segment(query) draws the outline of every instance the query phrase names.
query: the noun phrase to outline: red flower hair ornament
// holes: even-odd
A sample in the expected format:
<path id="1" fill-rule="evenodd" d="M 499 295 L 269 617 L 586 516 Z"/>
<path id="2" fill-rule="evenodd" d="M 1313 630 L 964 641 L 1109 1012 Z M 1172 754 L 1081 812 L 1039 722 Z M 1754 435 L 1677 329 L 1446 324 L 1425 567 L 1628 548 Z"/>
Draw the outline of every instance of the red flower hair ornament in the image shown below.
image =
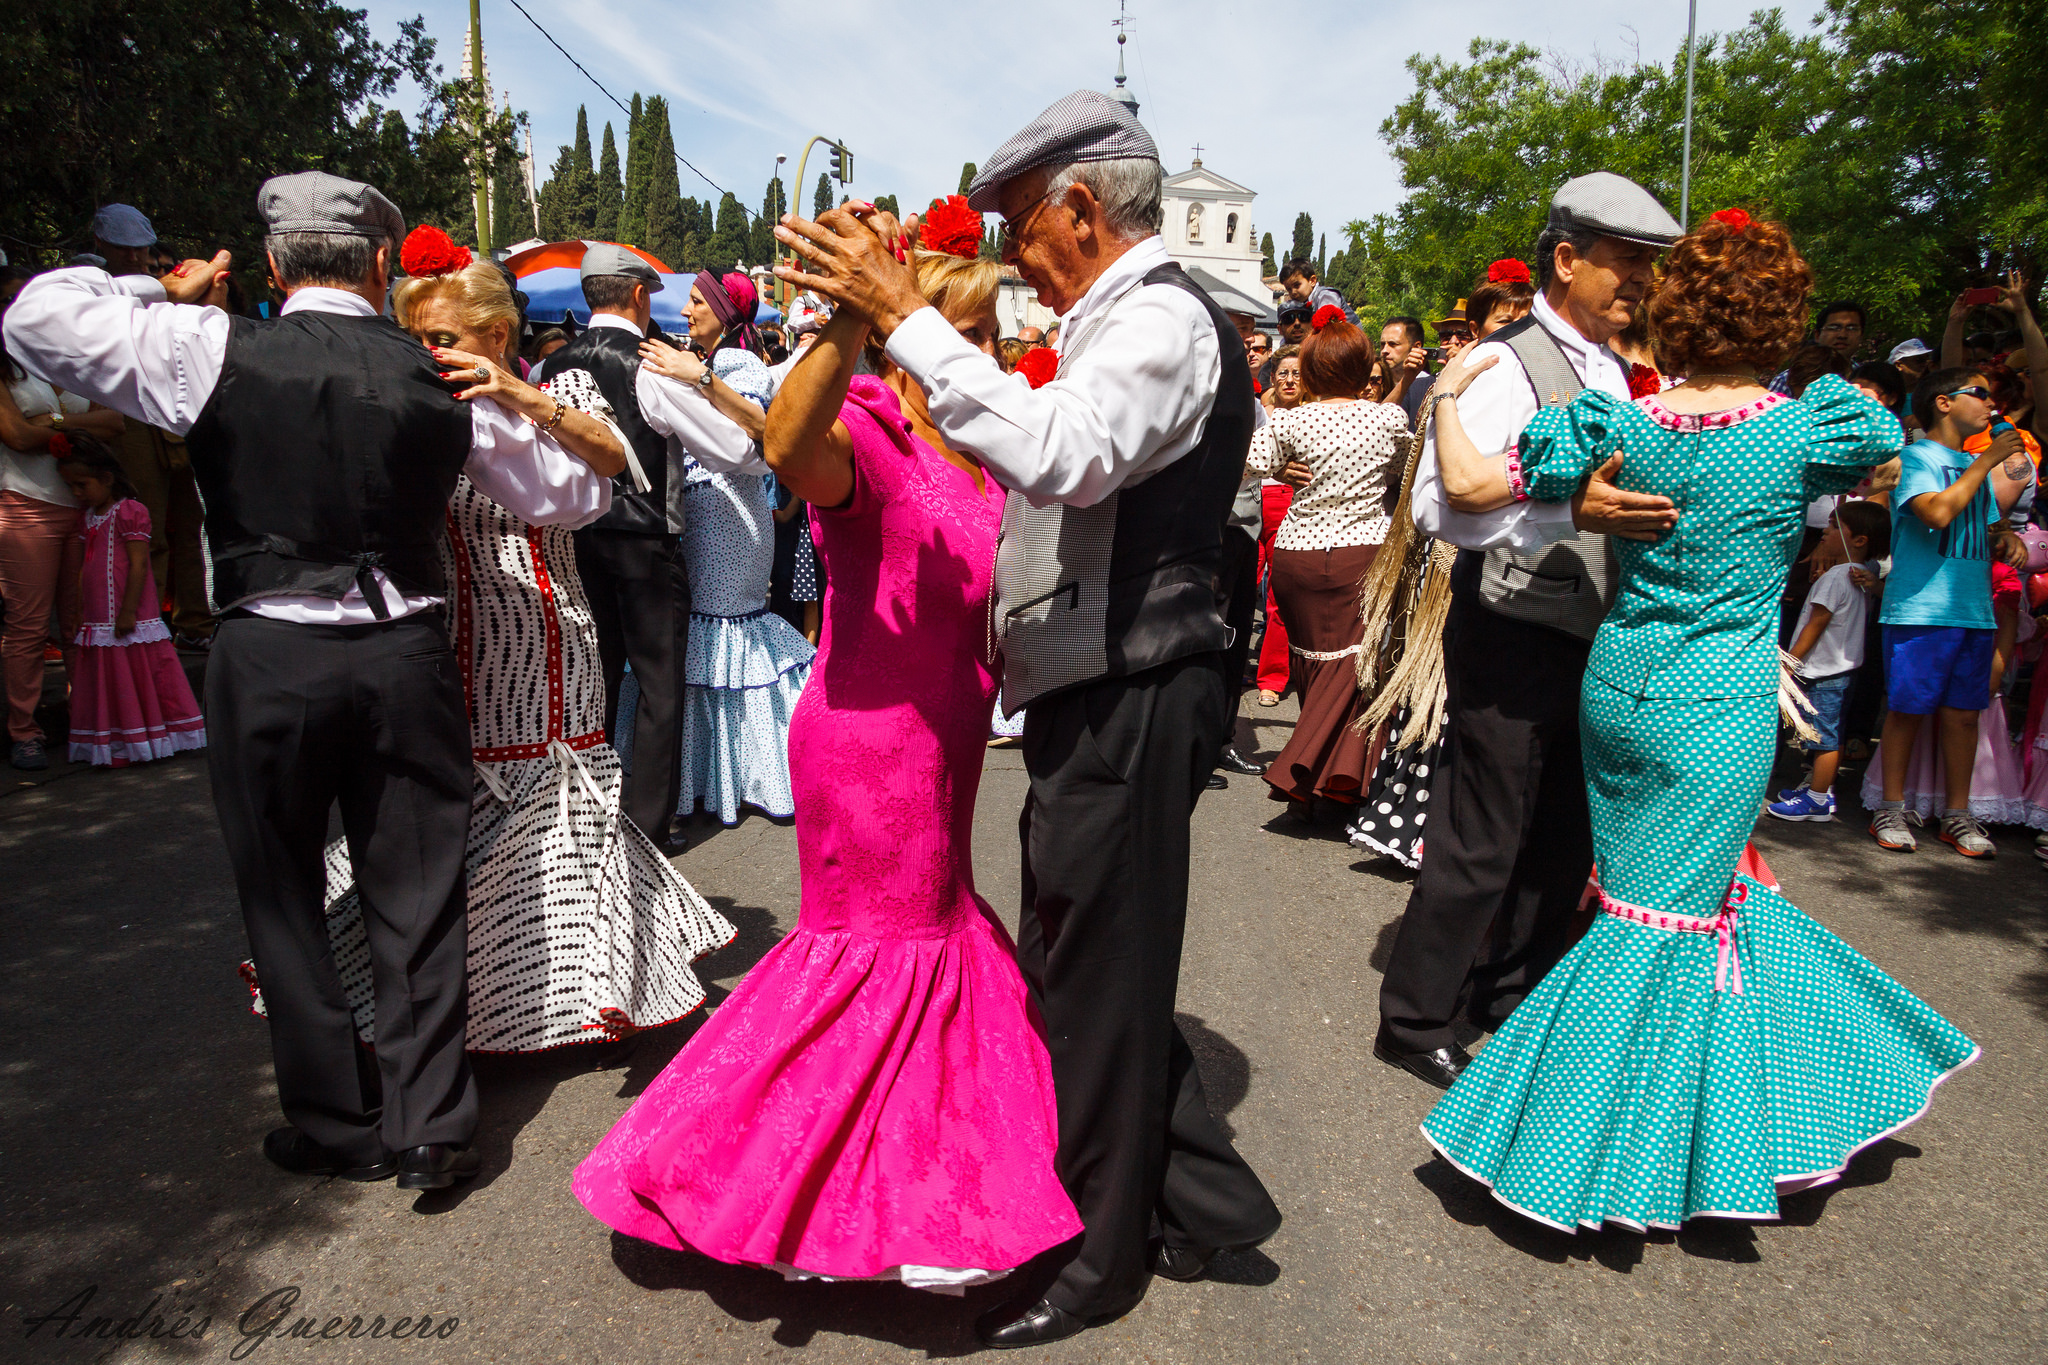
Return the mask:
<path id="1" fill-rule="evenodd" d="M 1023 358 L 1017 362 L 1017 370 L 1034 389 L 1041 389 L 1058 377 L 1060 370 L 1060 353 L 1049 346 L 1039 346 L 1025 352 Z"/>
<path id="2" fill-rule="evenodd" d="M 1753 220 L 1747 212 L 1740 208 L 1728 208 L 1714 212 L 1710 219 L 1724 224 L 1734 232 L 1741 232 L 1751 225 Z"/>
<path id="3" fill-rule="evenodd" d="M 1628 383 L 1631 400 L 1659 394 L 1664 390 L 1663 376 L 1653 367 L 1639 363 L 1632 363 L 1629 368 Z"/>
<path id="4" fill-rule="evenodd" d="M 469 249 L 457 244 L 442 230 L 434 226 L 422 224 L 414 228 L 405 239 L 400 252 L 400 264 L 407 275 L 417 277 L 442 275 L 465 268 L 475 259 Z"/>
<path id="5" fill-rule="evenodd" d="M 1486 278 L 1489 283 L 1510 283 L 1527 284 L 1532 283 L 1532 275 L 1529 266 L 1519 258 L 1502 258 L 1491 263 L 1488 268 Z"/>
<path id="6" fill-rule="evenodd" d="M 55 432 L 50 435 L 47 444 L 47 450 L 50 455 L 61 461 L 69 458 L 73 452 L 72 444 L 68 436 L 61 432 Z"/>
<path id="7" fill-rule="evenodd" d="M 920 222 L 917 242 L 921 249 L 973 260 L 978 254 L 984 232 L 983 216 L 969 208 L 965 196 L 955 194 L 933 201 Z"/>
<path id="8" fill-rule="evenodd" d="M 1312 331 L 1321 332 L 1330 322 L 1344 318 L 1343 310 L 1335 305 L 1323 305 L 1314 314 L 1311 321 Z"/>

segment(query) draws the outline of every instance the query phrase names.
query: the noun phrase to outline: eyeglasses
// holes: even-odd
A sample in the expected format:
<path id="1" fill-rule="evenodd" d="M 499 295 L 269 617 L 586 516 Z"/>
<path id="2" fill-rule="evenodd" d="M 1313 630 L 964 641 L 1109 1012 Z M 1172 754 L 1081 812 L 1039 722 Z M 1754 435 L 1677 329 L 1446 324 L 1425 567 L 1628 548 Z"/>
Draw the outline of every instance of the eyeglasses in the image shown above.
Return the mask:
<path id="1" fill-rule="evenodd" d="M 1050 188 L 1032 203 L 1013 225 L 1007 214 L 998 230 L 996 246 L 998 256 L 1005 254 L 1013 242 L 1016 233 L 1022 231 L 1036 215 L 1045 202 L 1055 193 L 1064 193 L 1066 187 Z"/>
<path id="2" fill-rule="evenodd" d="M 1960 389 L 1949 392 L 1946 396 L 1954 397 L 1959 396 L 1969 396 L 1988 403 L 1993 397 L 1991 390 L 1982 386 L 1967 386 Z"/>

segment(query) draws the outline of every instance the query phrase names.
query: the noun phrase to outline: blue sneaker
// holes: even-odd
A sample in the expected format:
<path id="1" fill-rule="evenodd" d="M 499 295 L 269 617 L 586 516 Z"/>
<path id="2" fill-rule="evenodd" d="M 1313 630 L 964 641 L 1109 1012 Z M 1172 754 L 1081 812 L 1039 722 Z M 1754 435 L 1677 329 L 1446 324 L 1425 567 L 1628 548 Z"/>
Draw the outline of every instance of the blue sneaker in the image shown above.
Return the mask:
<path id="1" fill-rule="evenodd" d="M 1835 818 L 1835 801 L 1832 794 L 1817 794 L 1810 789 L 1802 788 L 1785 794 L 1785 799 L 1765 805 L 1765 810 L 1770 816 L 1789 821 L 1830 822 Z"/>

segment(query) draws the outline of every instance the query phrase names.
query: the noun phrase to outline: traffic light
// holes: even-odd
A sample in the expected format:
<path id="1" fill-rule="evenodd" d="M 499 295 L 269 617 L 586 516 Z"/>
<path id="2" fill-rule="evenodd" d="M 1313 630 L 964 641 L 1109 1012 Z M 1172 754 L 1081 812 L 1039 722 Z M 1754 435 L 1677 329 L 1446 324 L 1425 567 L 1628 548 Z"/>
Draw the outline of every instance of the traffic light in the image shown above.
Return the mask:
<path id="1" fill-rule="evenodd" d="M 853 153 L 842 145 L 834 143 L 833 176 L 841 185 L 851 182 L 853 170 Z"/>

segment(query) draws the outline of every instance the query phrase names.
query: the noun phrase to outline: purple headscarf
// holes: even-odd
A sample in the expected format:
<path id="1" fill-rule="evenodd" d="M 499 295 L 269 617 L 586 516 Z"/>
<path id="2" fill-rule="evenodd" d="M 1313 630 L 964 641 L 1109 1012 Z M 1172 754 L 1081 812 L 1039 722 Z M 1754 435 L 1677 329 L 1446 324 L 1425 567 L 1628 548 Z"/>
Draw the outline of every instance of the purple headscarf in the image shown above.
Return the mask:
<path id="1" fill-rule="evenodd" d="M 721 279 L 707 269 L 695 275 L 695 286 L 720 322 L 723 333 L 719 346 L 736 345 L 749 351 L 756 351 L 758 342 L 753 320 L 758 307 L 756 290 L 750 278 L 741 272 L 730 272 Z"/>

